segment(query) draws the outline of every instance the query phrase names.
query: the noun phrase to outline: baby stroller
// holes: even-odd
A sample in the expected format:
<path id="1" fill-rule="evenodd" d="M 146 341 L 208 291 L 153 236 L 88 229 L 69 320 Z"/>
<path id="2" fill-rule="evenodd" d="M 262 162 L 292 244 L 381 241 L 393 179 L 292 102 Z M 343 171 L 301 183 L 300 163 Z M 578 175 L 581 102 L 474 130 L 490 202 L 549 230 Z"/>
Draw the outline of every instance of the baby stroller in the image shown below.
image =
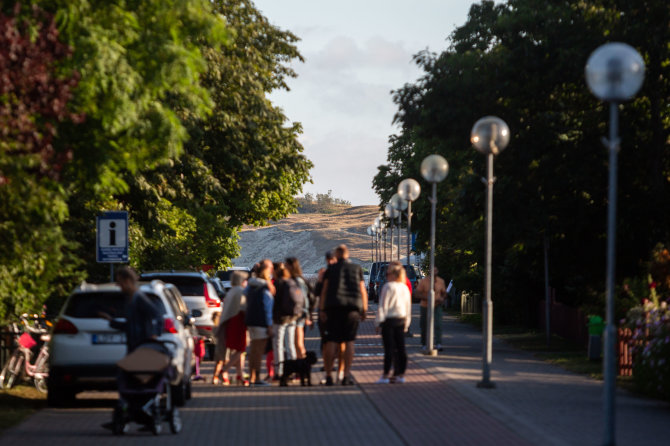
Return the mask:
<path id="1" fill-rule="evenodd" d="M 163 421 L 168 421 L 171 432 L 175 434 L 181 431 L 182 424 L 178 409 L 173 405 L 170 382 L 176 372 L 171 362 L 172 354 L 165 344 L 172 341 L 147 340 L 117 363 L 119 370 L 119 400 L 113 412 L 112 430 L 115 435 L 127 433 L 130 422 L 135 422 L 147 426 L 155 436 L 161 432 Z"/>

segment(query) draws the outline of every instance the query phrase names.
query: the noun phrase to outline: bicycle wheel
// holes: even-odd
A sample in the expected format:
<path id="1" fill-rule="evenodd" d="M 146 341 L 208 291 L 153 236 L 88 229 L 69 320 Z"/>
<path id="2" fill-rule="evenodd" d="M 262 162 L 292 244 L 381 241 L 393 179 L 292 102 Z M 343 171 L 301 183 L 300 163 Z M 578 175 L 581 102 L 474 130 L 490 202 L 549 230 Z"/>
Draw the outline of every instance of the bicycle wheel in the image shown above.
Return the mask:
<path id="1" fill-rule="evenodd" d="M 20 376 L 22 369 L 24 359 L 22 354 L 17 349 L 7 362 L 5 366 L 0 374 L 0 386 L 5 389 L 10 389 L 16 384 L 17 380 Z"/>
<path id="2" fill-rule="evenodd" d="M 48 353 L 38 356 L 35 366 L 33 378 L 34 384 L 37 390 L 43 393 L 47 393 L 48 364 Z"/>

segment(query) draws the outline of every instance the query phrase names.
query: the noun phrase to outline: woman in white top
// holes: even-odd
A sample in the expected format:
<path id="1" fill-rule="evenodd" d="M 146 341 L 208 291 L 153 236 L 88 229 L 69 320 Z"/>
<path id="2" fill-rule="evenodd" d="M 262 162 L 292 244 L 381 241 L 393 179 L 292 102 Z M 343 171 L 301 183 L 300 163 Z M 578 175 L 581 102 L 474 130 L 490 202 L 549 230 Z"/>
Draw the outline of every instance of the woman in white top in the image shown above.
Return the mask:
<path id="1" fill-rule="evenodd" d="M 400 383 L 405 383 L 404 376 L 407 364 L 407 356 L 405 346 L 405 333 L 409 328 L 411 320 L 411 295 L 406 283 L 405 270 L 400 262 L 391 262 L 387 269 L 387 281 L 381 291 L 375 323 L 377 329 L 377 333 L 381 332 L 384 348 L 384 363 L 383 376 L 376 382 L 382 384 L 391 382 Z M 392 363 L 394 371 L 393 377 L 388 378 Z"/>

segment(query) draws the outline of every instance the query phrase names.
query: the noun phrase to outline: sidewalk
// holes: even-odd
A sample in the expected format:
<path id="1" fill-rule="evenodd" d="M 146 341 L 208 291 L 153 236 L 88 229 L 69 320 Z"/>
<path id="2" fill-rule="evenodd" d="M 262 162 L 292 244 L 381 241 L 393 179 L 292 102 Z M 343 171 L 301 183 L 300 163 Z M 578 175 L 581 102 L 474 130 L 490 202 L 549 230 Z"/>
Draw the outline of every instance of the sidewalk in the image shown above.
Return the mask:
<path id="1" fill-rule="evenodd" d="M 312 387 L 283 387 L 251 388 L 214 386 L 200 382 L 194 383 L 194 397 L 181 412 L 185 427 L 179 435 L 171 435 L 166 425 L 158 437 L 134 429 L 121 440 L 99 426 L 109 420 L 116 395 L 110 392 L 81 394 L 76 409 L 43 409 L 17 427 L 0 434 L 0 445 L 22 442 L 47 442 L 51 445 L 125 444 L 158 445 L 208 444 L 222 442 L 238 445 L 385 445 L 596 445 L 602 443 L 602 383 L 567 372 L 538 360 L 499 341 L 494 341 L 492 379 L 498 386 L 494 389 L 479 389 L 474 385 L 481 377 L 481 334 L 471 326 L 458 323 L 453 317 L 445 316 L 444 349 L 437 358 L 420 354 L 417 306 L 412 328 L 416 336 L 407 339 L 410 360 L 406 384 L 376 385 L 382 369 L 382 349 L 380 336 L 375 335 L 371 317 L 360 326 L 354 369 L 357 386 L 319 386 L 321 361 L 313 368 Z M 654 445 L 667 444 L 667 427 L 670 420 L 670 404 L 637 398 L 620 391 L 617 396 L 617 439 L 619 445 L 637 444 Z M 307 330 L 308 350 L 318 350 L 317 330 Z M 212 362 L 206 362 L 203 374 L 211 374 Z"/>
<path id="2" fill-rule="evenodd" d="M 602 443 L 604 426 L 603 387 L 602 382 L 568 372 L 560 368 L 534 358 L 532 354 L 515 349 L 495 338 L 493 342 L 493 360 L 491 378 L 496 385 L 496 389 L 478 389 L 475 384 L 481 379 L 481 363 L 482 340 L 480 332 L 470 325 L 458 323 L 454 316 L 445 316 L 443 344 L 445 348 L 438 357 L 424 356 L 417 352 L 411 356 L 415 363 L 524 438 L 533 444 L 544 445 L 596 445 Z M 633 396 L 629 392 L 618 390 L 616 398 L 616 432 L 617 444 L 668 445 L 667 428 L 670 422 L 670 404 Z"/>

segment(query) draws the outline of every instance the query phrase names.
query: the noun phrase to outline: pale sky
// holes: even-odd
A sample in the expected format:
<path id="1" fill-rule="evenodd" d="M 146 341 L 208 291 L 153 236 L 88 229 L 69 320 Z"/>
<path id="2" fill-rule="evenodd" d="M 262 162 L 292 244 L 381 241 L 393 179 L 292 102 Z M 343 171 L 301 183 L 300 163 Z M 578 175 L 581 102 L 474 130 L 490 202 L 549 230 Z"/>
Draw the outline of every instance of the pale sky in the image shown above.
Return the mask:
<path id="1" fill-rule="evenodd" d="M 303 123 L 303 133 L 299 138 L 305 149 L 305 154 L 314 164 L 311 174 L 314 184 L 306 184 L 303 192 L 324 193 L 332 189 L 334 197 L 348 200 L 354 205 L 377 204 L 379 200 L 372 188 L 372 181 L 379 165 L 385 164 L 389 137 L 400 130 L 391 123 L 397 110 L 390 92 L 418 79 L 423 74 L 412 61 L 412 56 L 425 48 L 438 53 L 448 48 L 447 39 L 456 27 L 465 23 L 472 0 L 254 0 L 255 5 L 272 24 L 291 31 L 301 39 L 298 46 L 306 62 L 293 64 L 299 78 L 289 80 L 291 91 L 274 93 L 271 98 L 275 104 L 282 108 L 290 121 Z"/>

